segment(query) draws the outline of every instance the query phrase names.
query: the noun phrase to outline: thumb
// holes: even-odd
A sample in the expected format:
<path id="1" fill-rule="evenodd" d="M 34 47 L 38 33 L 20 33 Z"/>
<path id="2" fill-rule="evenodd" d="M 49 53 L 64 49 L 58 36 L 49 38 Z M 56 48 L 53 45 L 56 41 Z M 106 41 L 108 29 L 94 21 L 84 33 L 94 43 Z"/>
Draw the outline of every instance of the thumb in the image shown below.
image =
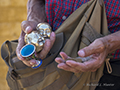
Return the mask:
<path id="1" fill-rule="evenodd" d="M 100 39 L 96 39 L 95 41 L 88 46 L 78 51 L 78 55 L 81 57 L 85 57 L 89 56 L 93 54 L 100 53 L 104 50 L 105 50 L 105 46 L 102 40 Z"/>
<path id="2" fill-rule="evenodd" d="M 21 24 L 21 28 L 24 32 L 28 34 L 28 33 L 32 32 L 32 30 L 36 29 L 36 27 L 38 23 L 33 21 L 23 21 Z"/>
<path id="3" fill-rule="evenodd" d="M 18 40 L 18 44 L 16 50 L 17 57 L 21 60 L 23 60 L 25 59 L 21 56 L 20 51 L 22 47 L 23 47 L 25 43 L 24 44 L 24 39 L 25 33 L 22 31 L 20 36 Z"/>

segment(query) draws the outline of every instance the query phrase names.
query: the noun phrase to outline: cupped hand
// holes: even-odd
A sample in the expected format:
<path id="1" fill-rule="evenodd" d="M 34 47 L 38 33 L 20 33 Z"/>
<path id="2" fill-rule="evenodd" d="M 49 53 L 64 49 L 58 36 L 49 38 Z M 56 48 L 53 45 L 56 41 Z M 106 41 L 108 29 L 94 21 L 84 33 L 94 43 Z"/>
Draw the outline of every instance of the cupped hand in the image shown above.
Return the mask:
<path id="1" fill-rule="evenodd" d="M 22 31 L 20 36 L 18 40 L 18 44 L 16 49 L 16 53 L 19 60 L 24 61 L 22 62 L 28 66 L 32 66 L 36 64 L 38 62 L 34 59 L 30 60 L 29 61 L 25 59 L 25 58 L 21 56 L 20 52 L 21 48 L 25 45 L 24 37 L 26 33 L 28 34 L 29 33 L 36 29 L 36 27 L 38 23 L 37 23 L 33 21 L 23 21 L 21 25 L 21 27 Z M 53 45 L 55 40 L 55 34 L 56 33 L 52 32 L 50 38 L 51 39 L 46 39 L 45 44 L 44 42 L 44 46 L 41 52 L 39 53 L 38 54 L 38 58 L 43 59 L 44 59 Z"/>
<path id="2" fill-rule="evenodd" d="M 100 38 L 98 39 L 97 39 L 92 43 L 88 46 L 78 51 L 78 55 L 81 57 L 85 57 L 90 56 L 91 58 L 91 59 L 85 62 L 81 63 L 82 62 L 77 62 L 70 59 L 69 61 L 69 57 L 70 58 L 66 53 L 62 52 L 60 53 L 61 57 L 61 58 L 59 57 L 54 60 L 58 63 L 58 68 L 68 71 L 75 72 L 73 73 L 85 72 L 89 71 L 93 72 L 97 70 L 97 69 L 101 67 L 101 66 L 105 60 L 106 56 L 107 56 L 109 51 L 107 42 L 106 41 L 104 38 Z"/>

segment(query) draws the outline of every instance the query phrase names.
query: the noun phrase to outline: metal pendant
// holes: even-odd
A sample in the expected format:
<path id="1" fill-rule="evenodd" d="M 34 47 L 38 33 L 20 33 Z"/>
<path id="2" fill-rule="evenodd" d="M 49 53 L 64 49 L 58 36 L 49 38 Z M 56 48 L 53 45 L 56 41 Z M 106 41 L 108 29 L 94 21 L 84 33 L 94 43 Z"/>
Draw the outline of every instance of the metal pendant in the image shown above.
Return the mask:
<path id="1" fill-rule="evenodd" d="M 45 23 L 39 23 L 36 28 L 38 30 L 33 31 L 30 33 L 25 35 L 25 40 L 26 44 L 32 44 L 36 46 L 36 52 L 38 52 L 42 50 L 44 44 L 46 39 L 50 38 L 51 30 L 51 28 L 49 24 Z"/>

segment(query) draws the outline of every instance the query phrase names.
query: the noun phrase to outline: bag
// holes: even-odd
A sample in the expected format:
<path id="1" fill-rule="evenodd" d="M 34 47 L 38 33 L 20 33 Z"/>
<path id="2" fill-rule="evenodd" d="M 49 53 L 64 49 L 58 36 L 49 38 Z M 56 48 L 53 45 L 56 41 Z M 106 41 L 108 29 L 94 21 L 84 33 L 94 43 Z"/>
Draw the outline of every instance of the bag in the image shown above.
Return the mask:
<path id="1" fill-rule="evenodd" d="M 64 51 L 65 53 L 71 57 L 76 61 L 81 62 L 81 59 L 77 59 L 78 55 L 77 54 L 78 50 L 87 46 L 91 43 L 97 38 L 101 37 L 108 34 L 107 22 L 104 4 L 102 0 L 91 0 L 80 7 L 68 17 L 64 23 L 56 30 L 56 40 L 53 47 L 50 51 L 46 58 L 43 61 L 43 62 L 42 66 L 36 69 L 33 69 L 25 65 L 17 58 L 16 53 L 17 40 L 15 41 L 7 41 L 3 43 L 1 50 L 1 55 L 4 60 L 8 66 L 9 68 L 7 76 L 7 81 L 9 86 L 11 90 L 94 90 L 97 85 L 100 78 L 103 74 L 104 63 L 97 71 L 93 72 L 88 72 L 74 73 L 62 70 L 57 68 L 57 64 L 54 60 L 59 54 L 60 51 Z"/>

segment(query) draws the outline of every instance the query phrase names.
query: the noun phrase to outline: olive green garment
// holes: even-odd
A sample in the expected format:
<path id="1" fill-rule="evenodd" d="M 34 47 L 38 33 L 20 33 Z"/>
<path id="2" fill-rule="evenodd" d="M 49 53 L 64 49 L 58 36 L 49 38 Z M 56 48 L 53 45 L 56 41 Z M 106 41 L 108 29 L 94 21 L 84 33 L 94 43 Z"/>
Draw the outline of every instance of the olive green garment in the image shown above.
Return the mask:
<path id="1" fill-rule="evenodd" d="M 103 71 L 104 63 L 97 71 L 93 72 L 88 72 L 74 73 L 62 70 L 57 68 L 57 64 L 54 60 L 59 54 L 60 51 L 63 51 L 68 55 L 74 60 L 78 62 L 84 62 L 77 54 L 78 50 L 87 46 L 91 43 L 96 39 L 100 37 L 104 36 L 108 34 L 107 22 L 104 4 L 102 0 L 91 0 L 80 7 L 68 17 L 65 21 L 56 31 L 56 40 L 53 47 L 50 51 L 46 58 L 43 60 L 43 64 L 39 68 L 35 69 L 28 67 L 21 62 L 17 57 L 15 53 L 16 49 L 15 51 L 18 42 L 16 41 L 7 41 L 2 45 L 1 52 L 2 57 L 6 63 L 9 67 L 9 70 L 7 76 L 7 81 L 9 86 L 11 90 L 94 90 L 97 85 L 99 80 L 103 73 Z"/>

